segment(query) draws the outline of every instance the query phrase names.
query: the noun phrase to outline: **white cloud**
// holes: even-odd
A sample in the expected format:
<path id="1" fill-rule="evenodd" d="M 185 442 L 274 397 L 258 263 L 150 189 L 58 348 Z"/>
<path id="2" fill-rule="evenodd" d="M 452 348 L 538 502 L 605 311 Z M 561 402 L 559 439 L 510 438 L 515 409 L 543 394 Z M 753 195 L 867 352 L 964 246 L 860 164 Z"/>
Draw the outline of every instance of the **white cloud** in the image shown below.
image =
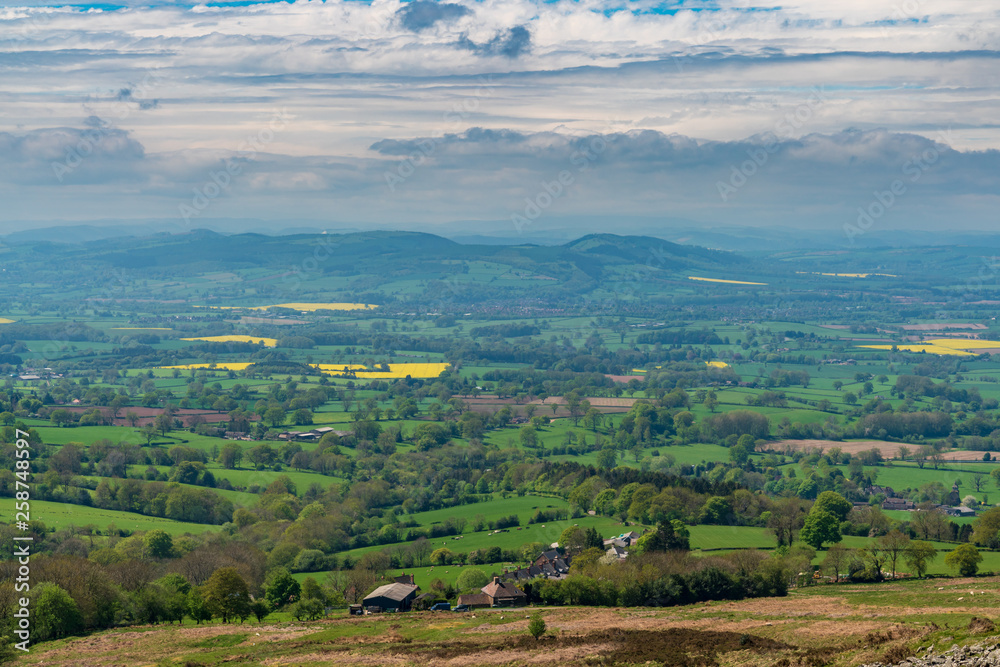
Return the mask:
<path id="1" fill-rule="evenodd" d="M 25 7 L 0 8 L 0 59 L 6 96 L 0 159 L 19 166 L 8 182 L 32 183 L 30 191 L 11 190 L 7 217 L 32 208 L 26 196 L 45 202 L 45 218 L 67 215 L 65 188 L 95 188 L 91 193 L 75 190 L 81 206 L 104 218 L 110 215 L 115 191 L 145 214 L 169 215 L 173 199 L 203 182 L 206 173 L 267 126 L 271 115 L 282 109 L 291 119 L 257 155 L 248 176 L 212 205 L 219 210 L 288 211 L 287 192 L 301 193 L 301 205 L 328 215 L 333 202 L 348 220 L 362 215 L 433 220 L 502 217 L 512 202 L 533 194 L 552 159 L 558 164 L 572 137 L 629 133 L 604 156 L 616 169 L 604 177 L 617 188 L 600 196 L 623 199 L 610 203 L 582 194 L 575 202 L 645 215 L 675 203 L 643 189 L 701 188 L 710 193 L 725 148 L 740 151 L 745 138 L 772 132 L 788 143 L 783 154 L 821 186 L 793 182 L 818 196 L 861 180 L 859 165 L 896 165 L 915 143 L 947 130 L 951 146 L 966 151 L 1000 148 L 996 75 L 1000 9 L 986 0 L 847 0 L 839 3 L 811 0 L 757 7 L 744 0 L 720 0 L 705 12 L 686 1 L 670 14 L 654 2 L 464 0 L 408 5 L 397 0 L 317 0 L 218 7 L 172 2 L 127 2 L 126 10 L 94 12 L 24 0 Z M 390 156 L 369 148 L 448 134 L 465 138 L 447 143 L 397 192 L 386 191 L 383 173 Z M 86 130 L 82 121 L 91 115 L 113 124 L 94 157 L 60 181 L 47 179 L 53 157 Z M 692 207 L 692 216 L 722 222 L 766 219 L 766 196 L 783 191 L 772 167 L 771 183 L 722 203 Z M 963 153 L 972 191 L 931 189 L 945 202 L 979 210 L 994 182 L 988 172 L 971 170 L 974 153 Z M 510 131 L 506 141 L 474 142 L 463 133 L 473 127 Z M 655 164 L 649 179 L 635 169 Z M 697 163 L 681 169 L 685 154 Z"/>

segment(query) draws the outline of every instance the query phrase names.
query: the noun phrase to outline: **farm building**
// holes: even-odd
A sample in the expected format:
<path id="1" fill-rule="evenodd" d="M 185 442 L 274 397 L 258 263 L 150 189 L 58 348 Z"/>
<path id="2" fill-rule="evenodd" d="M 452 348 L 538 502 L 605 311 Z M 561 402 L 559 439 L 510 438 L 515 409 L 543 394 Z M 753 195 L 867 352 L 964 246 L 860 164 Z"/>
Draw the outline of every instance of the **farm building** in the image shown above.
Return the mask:
<path id="1" fill-rule="evenodd" d="M 420 588 L 414 585 L 398 583 L 391 583 L 379 587 L 366 596 L 363 601 L 365 608 L 374 609 L 381 611 L 391 610 L 396 611 L 405 611 L 409 610 Z"/>
<path id="2" fill-rule="evenodd" d="M 278 440 L 296 441 L 317 442 L 325 435 L 331 432 L 341 437 L 350 436 L 354 431 L 335 430 L 331 427 L 320 427 L 307 432 L 289 431 L 282 432 L 277 435 Z"/>
<path id="3" fill-rule="evenodd" d="M 486 608 L 491 606 L 492 602 L 490 597 L 484 593 L 477 593 L 471 594 L 460 595 L 457 600 L 457 605 L 465 605 L 471 608 Z"/>
<path id="4" fill-rule="evenodd" d="M 944 508 L 944 513 L 949 516 L 960 517 L 976 517 L 976 511 L 966 506 L 952 506 Z"/>
<path id="5" fill-rule="evenodd" d="M 509 606 L 521 606 L 527 604 L 527 597 L 525 593 L 516 587 L 513 583 L 501 582 L 499 577 L 494 577 L 492 582 L 481 589 L 490 602 L 490 606 L 496 607 Z"/>
<path id="6" fill-rule="evenodd" d="M 628 556 L 628 551 L 616 545 L 612 545 L 611 547 L 607 549 L 606 554 L 609 559 L 625 560 Z"/>

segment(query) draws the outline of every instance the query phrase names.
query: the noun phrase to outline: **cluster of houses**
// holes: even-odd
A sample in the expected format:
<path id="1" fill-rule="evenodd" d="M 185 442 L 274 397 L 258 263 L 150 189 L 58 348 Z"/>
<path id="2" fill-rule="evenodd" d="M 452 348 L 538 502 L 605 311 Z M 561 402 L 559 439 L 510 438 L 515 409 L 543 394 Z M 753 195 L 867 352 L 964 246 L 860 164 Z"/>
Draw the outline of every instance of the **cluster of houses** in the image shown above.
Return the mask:
<path id="1" fill-rule="evenodd" d="M 288 441 L 317 442 L 328 433 L 333 433 L 341 437 L 351 435 L 352 431 L 345 431 L 337 430 L 331 427 L 320 427 L 306 432 L 292 431 L 281 432 L 277 436 L 278 440 Z"/>
<path id="2" fill-rule="evenodd" d="M 513 570 L 505 570 L 502 575 L 497 576 L 477 593 L 459 595 L 456 605 L 470 609 L 494 607 L 509 607 L 527 605 L 527 596 L 517 585 L 537 578 L 564 579 L 569 573 L 572 557 L 564 554 L 554 546 L 543 552 L 528 566 Z M 414 576 L 404 574 L 395 578 L 393 582 L 380 586 L 366 596 L 361 604 L 351 606 L 351 613 L 360 614 L 366 612 L 408 611 L 413 608 L 426 608 L 433 604 L 437 596 L 433 593 L 420 594 L 420 588 L 415 583 Z M 639 532 L 632 531 L 607 539 L 604 543 L 608 557 L 623 560 L 628 556 L 628 550 L 641 536 Z"/>
<path id="3" fill-rule="evenodd" d="M 542 578 L 561 579 L 568 575 L 571 560 L 569 556 L 562 556 L 557 549 L 551 549 L 544 552 L 528 567 L 505 571 L 502 578 L 506 581 L 522 582 L 541 577 Z"/>
<path id="4" fill-rule="evenodd" d="M 377 588 L 364 598 L 363 605 L 352 606 L 351 613 L 361 613 L 365 610 L 372 612 L 408 611 L 419 601 L 432 601 L 436 596 L 432 593 L 418 595 L 420 588 L 415 583 L 412 575 L 402 575 L 393 582 Z M 469 608 L 508 607 L 523 606 L 527 604 L 527 595 L 511 582 L 501 581 L 499 577 L 494 577 L 492 581 L 480 589 L 480 593 L 461 595 L 458 599 L 458 605 L 463 605 Z"/>
<path id="5" fill-rule="evenodd" d="M 863 489 L 864 493 L 870 496 L 881 495 L 885 498 L 880 506 L 884 510 L 894 510 L 913 511 L 919 509 L 917 504 L 910 500 L 898 497 L 892 487 L 875 485 L 871 485 Z M 976 510 L 959 504 L 959 489 L 954 484 L 946 500 L 946 504 L 933 504 L 928 509 L 937 510 L 948 516 L 957 517 L 976 517 Z M 866 503 L 854 503 L 855 507 L 865 507 Z"/>
<path id="6" fill-rule="evenodd" d="M 52 368 L 47 368 L 37 369 L 29 367 L 24 367 L 20 373 L 16 375 L 18 380 L 28 383 L 37 382 L 43 380 L 56 379 L 63 378 L 62 374 L 54 372 Z M 15 374 L 11 374 L 12 378 Z"/>
<path id="7" fill-rule="evenodd" d="M 604 540 L 604 547 L 606 550 L 606 555 L 609 560 L 625 560 L 628 556 L 628 549 L 637 542 L 642 535 L 635 531 L 629 531 L 620 535 Z"/>

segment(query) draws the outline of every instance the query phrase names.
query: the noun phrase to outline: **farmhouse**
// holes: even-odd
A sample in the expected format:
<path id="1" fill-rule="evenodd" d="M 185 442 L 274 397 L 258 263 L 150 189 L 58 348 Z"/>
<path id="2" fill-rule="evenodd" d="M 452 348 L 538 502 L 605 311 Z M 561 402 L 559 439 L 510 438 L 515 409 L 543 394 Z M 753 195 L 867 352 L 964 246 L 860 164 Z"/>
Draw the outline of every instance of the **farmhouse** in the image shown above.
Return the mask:
<path id="1" fill-rule="evenodd" d="M 493 581 L 489 584 L 481 589 L 483 594 L 488 598 L 492 607 L 521 606 L 527 604 L 527 598 L 526 594 L 511 583 L 501 582 L 499 577 L 494 577 Z"/>
<path id="2" fill-rule="evenodd" d="M 633 545 L 641 536 L 637 531 L 630 531 L 603 541 L 605 549 L 615 546 L 627 548 Z"/>
<path id="3" fill-rule="evenodd" d="M 613 558 L 619 560 L 623 560 L 627 559 L 628 555 L 628 551 L 621 547 L 616 545 L 612 545 L 611 547 L 607 549 L 606 554 L 609 558 Z"/>
<path id="4" fill-rule="evenodd" d="M 882 509 L 889 510 L 912 510 L 916 509 L 916 504 L 909 500 L 901 498 L 886 498 L 882 504 Z"/>
<path id="5" fill-rule="evenodd" d="M 411 584 L 393 583 L 378 587 L 362 600 L 366 608 L 381 611 L 391 610 L 396 611 L 405 611 L 409 610 L 417 594 L 419 587 Z"/>

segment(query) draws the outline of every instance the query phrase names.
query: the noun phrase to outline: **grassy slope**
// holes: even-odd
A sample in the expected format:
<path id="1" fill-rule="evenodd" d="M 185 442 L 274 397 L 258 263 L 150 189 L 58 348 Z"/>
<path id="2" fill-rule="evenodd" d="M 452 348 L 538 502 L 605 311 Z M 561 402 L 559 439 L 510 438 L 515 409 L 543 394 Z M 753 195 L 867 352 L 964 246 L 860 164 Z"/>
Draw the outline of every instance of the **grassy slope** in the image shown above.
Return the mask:
<path id="1" fill-rule="evenodd" d="M 899 659 L 931 645 L 941 651 L 953 645 L 980 642 L 991 637 L 968 629 L 972 616 L 988 616 L 996 610 L 998 577 L 967 580 L 902 581 L 883 585 L 820 585 L 792 591 L 787 597 L 700 604 L 662 609 L 640 608 L 630 609 L 565 607 L 540 609 L 550 632 L 540 642 L 528 637 L 526 613 L 507 610 L 478 610 L 473 614 L 421 612 L 352 618 L 337 610 L 330 619 L 300 624 L 279 613 L 260 623 L 196 626 L 192 623 L 114 630 L 39 644 L 20 660 L 21 664 L 69 667 L 85 663 L 97 667 L 127 664 L 157 665 L 196 664 L 211 667 L 222 664 L 299 666 L 396 664 L 403 665 L 492 664 L 499 658 L 506 664 L 565 665 L 591 660 L 604 664 L 643 664 L 649 661 L 672 666 L 701 663 L 730 667 L 790 664 L 820 664 L 841 667 L 886 660 L 890 651 Z"/>
<path id="2" fill-rule="evenodd" d="M 134 513 L 39 500 L 31 500 L 31 517 L 41 521 L 49 528 L 61 529 L 71 525 L 79 527 L 92 524 L 103 532 L 108 525 L 113 524 L 119 528 L 134 531 L 161 529 L 173 535 L 178 535 L 186 533 L 199 534 L 203 532 L 220 529 L 216 525 L 182 522 L 164 518 L 146 516 Z M 8 513 L 5 508 L 0 514 L 0 521 L 5 523 L 13 517 L 13 512 Z"/>

